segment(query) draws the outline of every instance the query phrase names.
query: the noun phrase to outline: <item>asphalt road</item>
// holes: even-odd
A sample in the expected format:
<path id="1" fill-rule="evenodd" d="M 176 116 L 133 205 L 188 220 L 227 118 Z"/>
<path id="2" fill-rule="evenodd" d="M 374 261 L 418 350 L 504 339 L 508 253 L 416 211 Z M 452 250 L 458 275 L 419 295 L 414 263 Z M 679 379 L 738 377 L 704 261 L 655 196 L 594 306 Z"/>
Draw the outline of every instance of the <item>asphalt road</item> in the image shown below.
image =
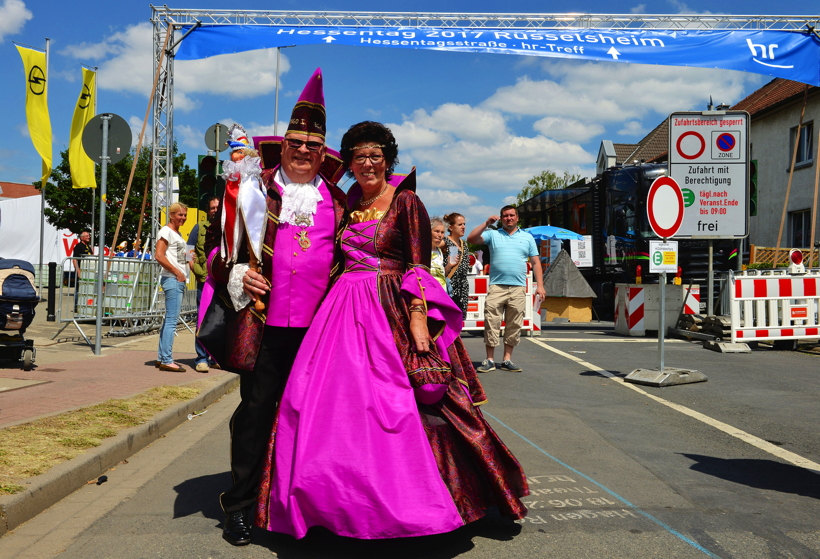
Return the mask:
<path id="1" fill-rule="evenodd" d="M 89 485 L 0 540 L 0 556 L 77 558 L 236 557 L 330 558 L 334 557 L 515 558 L 543 557 L 580 558 L 820 558 L 820 446 L 816 432 L 820 423 L 818 375 L 820 356 L 761 349 L 746 355 L 716 353 L 686 342 L 666 343 L 666 365 L 696 369 L 708 375 L 708 382 L 660 389 L 621 382 L 632 369 L 657 367 L 657 341 L 615 338 L 608 327 L 566 325 L 545 330 L 543 338 L 523 339 L 513 357 L 524 373 L 492 372 L 481 376 L 491 400 L 482 410 L 522 463 L 530 481 L 529 516 L 518 524 L 490 517 L 450 534 L 399 541 L 353 541 L 315 529 L 302 541 L 256 530 L 252 545 L 235 549 L 221 539 L 222 515 L 216 497 L 229 485 L 227 423 L 238 398 L 234 393 L 109 473 L 106 484 Z M 484 356 L 482 339 L 466 335 L 465 341 L 476 362 Z"/>

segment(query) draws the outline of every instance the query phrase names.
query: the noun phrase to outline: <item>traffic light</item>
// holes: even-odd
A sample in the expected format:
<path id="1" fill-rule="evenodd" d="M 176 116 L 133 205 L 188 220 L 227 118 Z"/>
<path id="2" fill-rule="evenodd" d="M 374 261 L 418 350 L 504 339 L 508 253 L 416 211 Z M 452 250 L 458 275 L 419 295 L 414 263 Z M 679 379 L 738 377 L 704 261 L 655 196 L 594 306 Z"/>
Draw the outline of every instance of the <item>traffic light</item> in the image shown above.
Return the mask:
<path id="1" fill-rule="evenodd" d="M 758 181 L 757 160 L 750 160 L 750 184 L 749 193 L 750 205 L 749 203 L 750 216 L 757 216 L 758 202 Z"/>
<path id="2" fill-rule="evenodd" d="M 198 173 L 198 206 L 200 210 L 207 212 L 207 200 L 214 196 L 221 198 L 224 193 L 224 181 L 221 177 L 221 162 L 217 166 L 217 161 L 215 157 L 211 155 L 199 155 L 197 171 Z"/>

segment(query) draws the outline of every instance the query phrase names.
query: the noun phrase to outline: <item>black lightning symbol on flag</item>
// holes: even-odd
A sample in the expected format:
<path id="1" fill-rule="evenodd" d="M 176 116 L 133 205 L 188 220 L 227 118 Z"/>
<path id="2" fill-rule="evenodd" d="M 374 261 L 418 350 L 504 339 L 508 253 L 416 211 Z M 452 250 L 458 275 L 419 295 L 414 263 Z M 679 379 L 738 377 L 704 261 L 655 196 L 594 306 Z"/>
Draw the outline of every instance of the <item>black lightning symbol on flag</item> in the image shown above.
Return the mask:
<path id="1" fill-rule="evenodd" d="M 84 89 L 80 96 L 80 99 L 78 103 L 78 108 L 85 110 L 89 105 L 91 97 L 91 92 L 88 86 L 84 85 Z"/>
<path id="2" fill-rule="evenodd" d="M 45 90 L 45 85 L 46 79 L 42 69 L 38 66 L 33 66 L 30 71 L 28 76 L 29 88 L 32 94 L 37 95 L 42 95 Z"/>

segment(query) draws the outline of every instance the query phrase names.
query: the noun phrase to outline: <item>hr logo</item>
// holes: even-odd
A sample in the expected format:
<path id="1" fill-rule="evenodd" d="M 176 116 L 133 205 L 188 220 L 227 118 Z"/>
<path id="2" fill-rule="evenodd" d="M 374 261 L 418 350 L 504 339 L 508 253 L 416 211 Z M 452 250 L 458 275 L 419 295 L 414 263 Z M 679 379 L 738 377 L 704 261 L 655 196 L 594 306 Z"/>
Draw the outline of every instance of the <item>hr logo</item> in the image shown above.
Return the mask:
<path id="1" fill-rule="evenodd" d="M 759 54 L 762 59 L 768 59 L 773 61 L 775 57 L 774 49 L 778 48 L 779 45 L 775 44 L 763 45 L 765 44 L 754 44 L 751 40 L 747 38 L 746 41 L 749 48 L 752 54 L 752 60 L 760 64 L 771 67 L 780 68 L 793 68 L 793 65 L 785 66 L 787 65 L 780 65 L 764 62 L 755 57 Z"/>

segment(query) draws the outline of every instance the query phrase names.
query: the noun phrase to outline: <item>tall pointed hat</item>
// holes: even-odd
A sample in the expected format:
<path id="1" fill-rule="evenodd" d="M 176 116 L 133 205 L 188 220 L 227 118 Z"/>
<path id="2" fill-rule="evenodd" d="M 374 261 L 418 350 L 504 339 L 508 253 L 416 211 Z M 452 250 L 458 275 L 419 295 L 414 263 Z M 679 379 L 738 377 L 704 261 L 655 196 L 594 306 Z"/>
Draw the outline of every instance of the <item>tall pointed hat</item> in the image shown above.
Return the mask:
<path id="1" fill-rule="evenodd" d="M 305 134 L 321 137 L 324 141 L 326 130 L 326 117 L 321 68 L 317 68 L 306 84 L 299 99 L 293 109 L 286 133 Z"/>

